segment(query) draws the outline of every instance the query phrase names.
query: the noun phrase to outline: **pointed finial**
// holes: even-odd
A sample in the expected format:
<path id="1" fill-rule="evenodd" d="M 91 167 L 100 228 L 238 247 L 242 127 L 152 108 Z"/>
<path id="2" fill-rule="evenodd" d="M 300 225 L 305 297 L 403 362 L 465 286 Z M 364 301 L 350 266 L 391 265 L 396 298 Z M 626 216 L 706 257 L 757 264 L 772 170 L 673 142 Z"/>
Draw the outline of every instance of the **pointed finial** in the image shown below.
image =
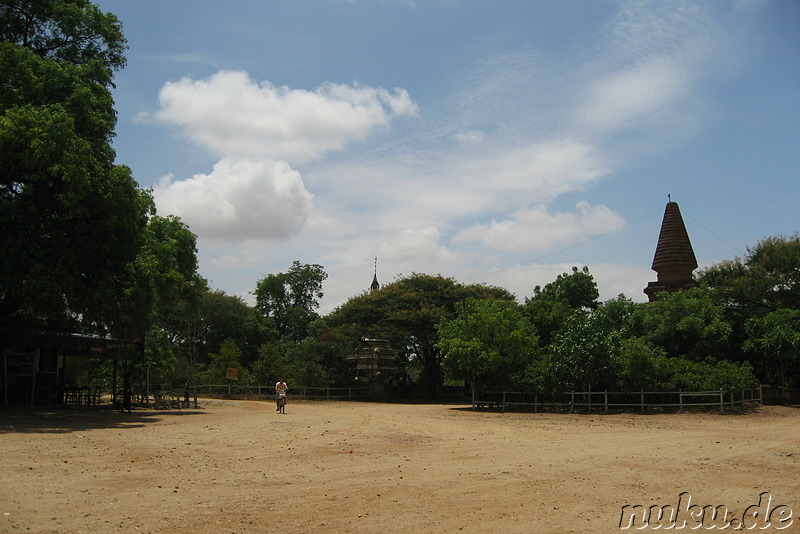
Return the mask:
<path id="1" fill-rule="evenodd" d="M 380 289 L 380 285 L 377 279 L 377 255 L 375 258 L 375 266 L 373 280 L 370 289 L 371 292 Z"/>
<path id="2" fill-rule="evenodd" d="M 671 202 L 671 194 L 666 195 L 668 196 L 668 202 Z"/>

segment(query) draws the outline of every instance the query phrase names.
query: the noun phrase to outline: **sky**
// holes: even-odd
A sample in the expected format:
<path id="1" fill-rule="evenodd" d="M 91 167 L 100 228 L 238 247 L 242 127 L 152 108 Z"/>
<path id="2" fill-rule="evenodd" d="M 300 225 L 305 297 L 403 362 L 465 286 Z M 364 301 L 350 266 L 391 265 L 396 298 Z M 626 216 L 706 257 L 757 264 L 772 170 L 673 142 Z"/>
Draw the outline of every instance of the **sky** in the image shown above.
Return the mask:
<path id="1" fill-rule="evenodd" d="M 604 301 L 620 295 L 645 302 L 644 287 L 657 276 L 650 268 L 668 195 L 679 204 L 700 268 L 743 255 L 763 238 L 800 231 L 800 2 L 759 0 L 499 0 L 99 0 L 97 5 L 121 19 L 128 42 L 127 66 L 115 76 L 117 163 L 129 166 L 141 187 L 152 188 L 159 216 L 178 215 L 198 237 L 199 267 L 211 288 L 252 301 L 256 284 L 264 275 L 285 272 L 294 261 L 322 265 L 328 275 L 319 312 L 324 314 L 370 288 L 377 257 L 377 277 L 382 285 L 414 273 L 439 274 L 463 283 L 505 287 L 521 301 L 562 273 L 588 265 Z"/>

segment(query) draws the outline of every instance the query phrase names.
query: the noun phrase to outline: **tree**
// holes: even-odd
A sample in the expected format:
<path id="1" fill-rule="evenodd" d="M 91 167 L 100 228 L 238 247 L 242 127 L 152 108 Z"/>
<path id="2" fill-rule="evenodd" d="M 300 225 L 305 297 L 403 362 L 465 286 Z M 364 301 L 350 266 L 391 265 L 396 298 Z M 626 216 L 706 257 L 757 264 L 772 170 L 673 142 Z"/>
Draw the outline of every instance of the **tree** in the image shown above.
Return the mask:
<path id="1" fill-rule="evenodd" d="M 543 288 L 536 286 L 532 298 L 525 298 L 524 311 L 536 328 L 543 346 L 549 344 L 552 337 L 558 330 L 565 319 L 571 315 L 576 310 L 588 312 L 598 307 L 599 292 L 593 277 L 589 272 L 588 267 L 584 266 L 582 270 L 573 266 L 571 274 L 564 273 L 559 275 L 555 281 L 548 284 Z"/>
<path id="2" fill-rule="evenodd" d="M 380 290 L 352 298 L 329 315 L 328 322 L 331 327 L 353 324 L 358 335 L 388 340 L 403 361 L 420 366 L 421 372 L 420 381 L 427 395 L 435 395 L 443 385 L 442 365 L 442 353 L 438 346 L 437 324 L 453 319 L 464 298 L 473 297 L 477 299 L 514 301 L 514 296 L 505 289 L 477 284 L 465 286 L 445 277 L 415 273 L 384 286 Z"/>
<path id="3" fill-rule="evenodd" d="M 121 320 L 118 303 L 123 299 L 130 273 L 140 248 L 152 201 L 148 193 L 139 190 L 127 167 L 114 165 L 114 152 L 111 145 L 116 117 L 110 91 L 113 72 L 124 64 L 125 41 L 118 20 L 85 0 L 11 0 L 0 6 L 0 123 L 0 225 L 4 230 L 0 235 L 0 325 L 5 331 L 76 330 L 78 322 L 94 329 Z"/>
<path id="4" fill-rule="evenodd" d="M 200 304 L 196 327 L 196 335 L 198 346 L 198 358 L 199 364 L 205 362 L 209 353 L 218 351 L 222 343 L 228 338 L 236 341 L 241 350 L 243 364 L 250 365 L 257 360 L 259 347 L 271 339 L 264 323 L 264 319 L 256 309 L 250 306 L 239 296 L 227 295 L 224 291 L 218 290 L 204 292 Z"/>
<path id="5" fill-rule="evenodd" d="M 532 326 L 522 314 L 517 303 L 506 301 L 488 301 L 471 298 L 463 301 L 463 308 L 458 310 L 457 318 L 437 325 L 438 345 L 444 357 L 444 369 L 456 377 L 471 380 L 474 395 L 479 383 L 497 388 L 509 386 L 514 382 L 514 377 L 534 359 L 538 351 L 538 339 Z"/>
<path id="6" fill-rule="evenodd" d="M 121 69 L 125 63 L 124 51 L 127 45 L 119 21 L 112 13 L 103 13 L 97 6 L 86 0 L 5 0 L 0 9 L 0 34 L 4 40 L 30 50 L 39 57 L 75 64 L 95 63 L 108 69 Z"/>
<path id="7" fill-rule="evenodd" d="M 753 317 L 746 322 L 745 327 L 748 337 L 744 345 L 744 349 L 760 353 L 757 359 L 763 375 L 774 380 L 778 379 L 781 386 L 794 385 L 794 380 L 800 378 L 800 325 L 800 310 L 794 309 L 779 309 L 769 313 L 763 317 Z M 787 374 L 793 380 L 791 385 L 787 379 Z"/>
<path id="8" fill-rule="evenodd" d="M 747 338 L 745 323 L 753 317 L 762 317 L 773 311 L 780 309 L 800 309 L 800 233 L 789 236 L 775 236 L 764 239 L 748 250 L 745 258 L 737 258 L 719 263 L 701 271 L 698 275 L 698 280 L 702 286 L 710 289 L 712 297 L 723 307 L 725 315 L 732 328 L 730 348 L 734 359 L 743 359 L 747 357 L 743 348 Z M 759 370 L 762 366 L 758 362 L 754 362 Z"/>
<path id="9" fill-rule="evenodd" d="M 660 294 L 657 300 L 637 308 L 632 318 L 632 335 L 641 337 L 652 344 L 663 348 L 668 356 L 700 361 L 708 357 L 718 360 L 725 358 L 731 329 L 729 324 L 724 320 L 722 307 L 714 303 L 708 291 L 701 288 L 692 289 Z"/>
<path id="10" fill-rule="evenodd" d="M 550 385 L 549 390 L 553 391 L 554 385 L 563 392 L 569 389 L 596 390 L 613 389 L 617 378 L 618 366 L 617 358 L 620 352 L 620 338 L 616 331 L 607 331 L 594 317 L 576 310 L 564 320 L 564 324 L 555 335 L 548 349 L 549 365 L 545 367 L 548 376 L 542 382 Z"/>
<path id="11" fill-rule="evenodd" d="M 714 265 L 700 272 L 698 278 L 701 284 L 712 289 L 716 298 L 736 316 L 762 316 L 771 311 L 783 308 L 792 309 L 800 309 L 800 233 L 790 237 L 774 235 L 759 242 L 752 248 L 748 248 L 748 253 L 744 259 L 737 258 Z"/>
<path id="12" fill-rule="evenodd" d="M 281 337 L 287 337 L 297 342 L 306 337 L 309 325 L 318 317 L 316 310 L 323 295 L 322 284 L 327 277 L 322 266 L 315 264 L 302 264 L 295 260 L 287 272 L 267 275 L 258 281 L 255 292 L 256 306 L 278 332 Z"/>

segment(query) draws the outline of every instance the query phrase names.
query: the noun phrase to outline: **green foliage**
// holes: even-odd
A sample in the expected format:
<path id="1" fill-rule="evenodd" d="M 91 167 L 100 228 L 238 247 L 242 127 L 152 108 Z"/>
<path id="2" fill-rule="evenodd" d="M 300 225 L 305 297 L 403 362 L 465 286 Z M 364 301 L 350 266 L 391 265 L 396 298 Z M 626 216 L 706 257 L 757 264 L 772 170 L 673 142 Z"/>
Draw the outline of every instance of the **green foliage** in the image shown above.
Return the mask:
<path id="1" fill-rule="evenodd" d="M 662 293 L 656 301 L 636 309 L 632 319 L 632 334 L 643 338 L 651 344 L 663 348 L 668 356 L 684 358 L 700 362 L 709 356 L 722 360 L 726 355 L 727 342 L 731 331 L 729 324 L 724 320 L 722 307 L 714 303 L 707 290 L 699 288 L 670 293 Z"/>
<path id="2" fill-rule="evenodd" d="M 775 236 L 764 239 L 748 250 L 747 256 L 743 259 L 738 258 L 715 265 L 700 272 L 699 281 L 704 285 L 714 290 L 715 297 L 732 312 L 733 316 L 762 316 L 771 311 L 783 308 L 792 309 L 800 309 L 800 234 L 795 233 L 792 237 Z"/>
<path id="3" fill-rule="evenodd" d="M 227 339 L 235 339 L 242 352 L 242 360 L 245 365 L 250 365 L 257 360 L 259 347 L 265 342 L 277 339 L 277 334 L 268 331 L 263 317 L 258 311 L 246 304 L 241 297 L 229 295 L 219 290 L 203 292 L 198 318 L 195 324 L 198 356 L 198 363 L 206 362 L 209 353 L 218 351 L 222 343 Z"/>
<path id="4" fill-rule="evenodd" d="M 548 348 L 548 364 L 545 368 L 547 375 L 544 379 L 551 389 L 570 390 L 592 390 L 613 389 L 618 365 L 616 360 L 619 353 L 619 336 L 614 332 L 607 331 L 598 324 L 592 315 L 587 315 L 579 311 L 574 311 L 564 322 Z"/>
<path id="5" fill-rule="evenodd" d="M 438 346 L 438 336 L 436 325 L 454 318 L 462 300 L 471 297 L 478 299 L 513 301 L 514 297 L 505 289 L 477 284 L 465 286 L 445 277 L 415 273 L 384 286 L 379 291 L 354 297 L 330 314 L 327 321 L 334 328 L 346 325 L 354 325 L 353 331 L 358 337 L 365 336 L 389 341 L 402 360 L 421 367 L 420 381 L 427 395 L 436 395 L 443 382 L 441 365 L 442 354 Z"/>
<path id="6" fill-rule="evenodd" d="M 118 69 L 125 65 L 124 51 L 127 45 L 118 20 L 113 14 L 103 12 L 95 5 L 87 0 L 5 0 L 0 8 L 0 39 L 28 49 L 42 58 L 76 64 L 98 63 L 109 69 Z"/>
<path id="7" fill-rule="evenodd" d="M 315 310 L 319 308 L 319 299 L 323 297 L 322 284 L 327 277 L 322 266 L 316 264 L 306 265 L 295 261 L 286 273 L 269 274 L 258 281 L 255 292 L 256 306 L 278 332 L 281 337 L 287 337 L 297 342 L 307 337 L 309 325 L 318 317 Z"/>
<path id="8" fill-rule="evenodd" d="M 438 324 L 438 345 L 444 356 L 444 369 L 455 376 L 476 382 L 491 383 L 492 387 L 507 386 L 511 385 L 515 374 L 532 362 L 538 352 L 538 337 L 515 303 L 507 301 L 487 301 L 470 298 L 465 301 L 463 311 L 459 309 L 458 318 Z"/>
<path id="9" fill-rule="evenodd" d="M 291 366 L 286 356 L 286 348 L 279 343 L 266 343 L 259 348 L 257 360 L 252 365 L 252 375 L 255 383 L 261 385 L 268 385 L 273 384 L 280 379 L 284 379 L 293 384 L 297 384 L 295 377 L 291 370 Z"/>
<path id="10" fill-rule="evenodd" d="M 666 380 L 660 384 L 659 390 L 710 391 L 722 390 L 726 392 L 735 392 L 756 387 L 757 383 L 754 376 L 752 366 L 747 362 L 730 362 L 726 360 L 715 362 L 703 362 L 691 361 L 680 358 L 664 358 L 661 362 Z"/>
<path id="11" fill-rule="evenodd" d="M 241 363 L 241 353 L 235 341 L 231 340 L 227 340 L 221 345 L 219 353 L 210 353 L 210 362 L 208 367 L 201 375 L 201 379 L 202 383 L 211 384 L 225 384 L 229 382 L 226 376 L 227 368 L 234 368 L 238 369 L 238 380 L 235 382 L 240 385 L 253 385 L 253 380 L 249 372 Z"/>
<path id="12" fill-rule="evenodd" d="M 744 349 L 758 353 L 757 361 L 768 377 L 779 382 L 781 386 L 796 385 L 800 375 L 800 310 L 794 309 L 779 309 L 769 313 L 763 317 L 753 317 L 746 322 L 745 327 L 748 337 L 744 345 Z"/>
<path id="13" fill-rule="evenodd" d="M 748 250 L 748 254 L 743 258 L 725 261 L 707 268 L 699 273 L 698 279 L 702 286 L 709 288 L 714 298 L 725 309 L 725 316 L 732 328 L 731 345 L 732 359 L 745 359 L 751 357 L 743 347 L 747 338 L 745 323 L 751 318 L 764 316 L 773 311 L 781 309 L 800 309 L 800 233 L 789 236 L 775 236 L 764 239 Z M 760 361 L 756 361 L 756 368 L 764 380 L 773 380 L 777 377 Z"/>
<path id="14" fill-rule="evenodd" d="M 123 66 L 125 42 L 116 19 L 87 1 L 13 0 L 0 6 L 0 123 L 0 225 L 4 230 L 0 236 L 0 325 L 10 330 L 77 330 L 79 320 L 85 329 L 100 331 L 104 325 L 118 323 L 123 318 L 118 307 L 130 275 L 129 265 L 136 260 L 151 204 L 149 195 L 138 190 L 128 168 L 112 164 L 115 156 L 110 143 L 116 118 L 110 91 L 112 70 Z"/>
<path id="15" fill-rule="evenodd" d="M 665 363 L 666 357 L 665 351 L 661 348 L 652 346 L 643 338 L 625 338 L 621 343 L 621 347 L 619 359 L 618 382 L 621 391 L 656 391 L 664 389 L 664 383 L 669 379 Z"/>
<path id="16" fill-rule="evenodd" d="M 573 266 L 571 274 L 564 273 L 559 275 L 555 281 L 548 284 L 543 288 L 536 286 L 532 297 L 525 300 L 524 311 L 535 327 L 541 339 L 542 345 L 547 345 L 563 323 L 576 309 L 586 312 L 596 309 L 598 305 L 599 292 L 593 277 L 589 272 L 588 267 L 584 266 L 581 270 Z"/>

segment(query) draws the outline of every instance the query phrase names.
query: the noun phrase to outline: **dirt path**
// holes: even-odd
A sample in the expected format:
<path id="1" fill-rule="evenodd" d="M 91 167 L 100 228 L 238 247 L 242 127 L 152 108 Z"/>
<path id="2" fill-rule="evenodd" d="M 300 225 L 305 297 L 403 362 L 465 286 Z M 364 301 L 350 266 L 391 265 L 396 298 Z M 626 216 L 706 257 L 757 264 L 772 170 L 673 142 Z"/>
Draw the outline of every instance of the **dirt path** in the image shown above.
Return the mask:
<path id="1" fill-rule="evenodd" d="M 59 410 L 35 414 L 0 411 L 0 532 L 141 532 L 444 533 L 618 532 L 623 505 L 678 505 L 680 493 L 688 492 L 694 504 L 726 507 L 736 518 L 769 491 L 772 508 L 792 509 L 792 526 L 779 532 L 800 532 L 800 409 L 769 406 L 749 415 L 692 414 L 640 415 L 498 414 L 440 405 L 290 402 L 285 415 L 276 414 L 274 403 L 239 401 L 205 401 L 201 410 L 102 412 Z M 778 516 L 774 514 L 772 527 L 759 532 L 776 532 Z"/>

